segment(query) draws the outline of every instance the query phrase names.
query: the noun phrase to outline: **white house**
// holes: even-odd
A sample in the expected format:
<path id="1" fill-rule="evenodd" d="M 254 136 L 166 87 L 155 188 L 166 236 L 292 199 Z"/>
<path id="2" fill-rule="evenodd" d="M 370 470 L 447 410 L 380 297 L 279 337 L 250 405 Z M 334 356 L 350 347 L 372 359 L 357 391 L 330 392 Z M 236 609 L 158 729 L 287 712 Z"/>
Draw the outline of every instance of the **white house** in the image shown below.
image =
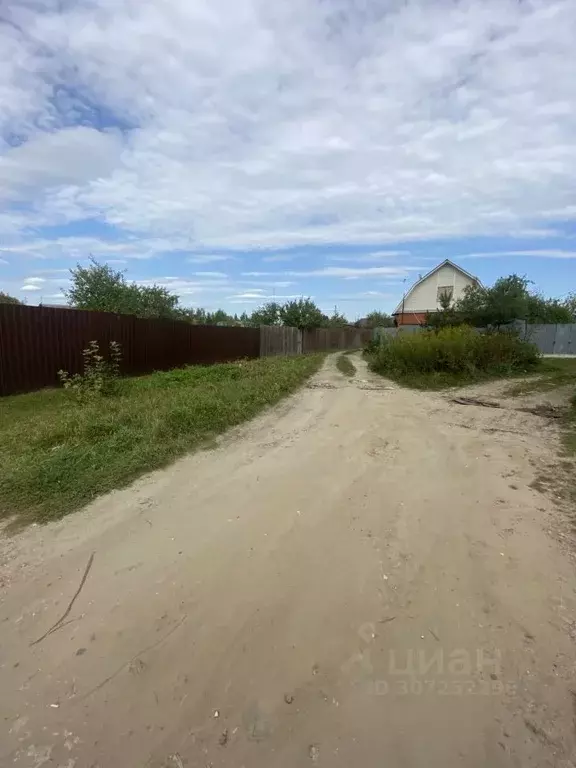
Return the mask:
<path id="1" fill-rule="evenodd" d="M 447 294 L 453 302 L 461 298 L 467 286 L 481 285 L 479 279 L 447 259 L 418 280 L 407 292 L 393 314 L 398 325 L 424 325 L 427 313 L 441 310 L 440 297 Z"/>

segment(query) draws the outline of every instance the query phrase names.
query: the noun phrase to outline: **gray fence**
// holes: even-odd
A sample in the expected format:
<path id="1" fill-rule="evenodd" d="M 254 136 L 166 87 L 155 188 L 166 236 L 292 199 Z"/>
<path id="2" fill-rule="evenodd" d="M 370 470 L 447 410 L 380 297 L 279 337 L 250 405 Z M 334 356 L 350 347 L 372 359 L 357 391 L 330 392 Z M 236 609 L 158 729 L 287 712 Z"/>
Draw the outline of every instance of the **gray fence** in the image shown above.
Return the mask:
<path id="1" fill-rule="evenodd" d="M 576 323 L 572 324 L 530 324 L 519 321 L 515 324 L 524 337 L 536 344 L 541 353 L 545 355 L 576 355 Z"/>
<path id="2" fill-rule="evenodd" d="M 280 326 L 260 326 L 260 357 L 282 355 L 287 356 L 294 355 L 298 355 L 302 353 L 302 332 L 295 328 Z"/>
<path id="3" fill-rule="evenodd" d="M 522 336 L 535 344 L 543 355 L 576 355 L 576 324 L 529 324 L 523 321 L 515 321 L 514 326 Z M 395 336 L 399 334 L 420 332 L 425 329 L 420 326 L 401 326 L 397 328 L 377 328 L 374 332 L 376 338 L 383 336 Z"/>
<path id="4" fill-rule="evenodd" d="M 372 337 L 372 331 L 368 329 L 360 329 L 353 327 L 305 330 L 281 326 L 260 326 L 260 356 L 291 355 L 322 351 L 332 351 L 356 349 L 362 348 Z"/>

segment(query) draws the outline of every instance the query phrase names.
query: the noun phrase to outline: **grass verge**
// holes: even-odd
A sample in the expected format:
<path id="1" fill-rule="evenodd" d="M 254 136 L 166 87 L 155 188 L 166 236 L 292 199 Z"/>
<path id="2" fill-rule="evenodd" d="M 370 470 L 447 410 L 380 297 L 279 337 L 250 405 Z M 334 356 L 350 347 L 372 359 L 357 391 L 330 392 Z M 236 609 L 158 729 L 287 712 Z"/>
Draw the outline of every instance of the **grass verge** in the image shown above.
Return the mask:
<path id="1" fill-rule="evenodd" d="M 342 374 L 348 377 L 354 376 L 356 372 L 356 368 L 346 353 L 344 353 L 339 355 L 336 361 L 337 368 Z"/>
<path id="2" fill-rule="evenodd" d="M 564 386 L 573 385 L 576 389 L 576 355 L 573 359 L 569 358 L 544 358 L 535 373 L 539 374 L 537 378 L 530 378 L 514 384 L 508 388 L 505 393 L 506 396 L 514 397 L 533 393 L 534 392 L 545 392 Z"/>
<path id="3" fill-rule="evenodd" d="M 66 391 L 57 389 L 3 398 L 0 403 L 0 518 L 16 516 L 16 524 L 57 519 L 89 502 L 100 494 L 125 486 L 142 474 L 163 466 L 194 448 L 205 445 L 216 435 L 250 418 L 292 392 L 320 367 L 325 355 L 318 354 L 289 358 L 270 358 L 204 367 L 194 366 L 120 381 L 118 394 L 87 405 L 78 405 Z"/>

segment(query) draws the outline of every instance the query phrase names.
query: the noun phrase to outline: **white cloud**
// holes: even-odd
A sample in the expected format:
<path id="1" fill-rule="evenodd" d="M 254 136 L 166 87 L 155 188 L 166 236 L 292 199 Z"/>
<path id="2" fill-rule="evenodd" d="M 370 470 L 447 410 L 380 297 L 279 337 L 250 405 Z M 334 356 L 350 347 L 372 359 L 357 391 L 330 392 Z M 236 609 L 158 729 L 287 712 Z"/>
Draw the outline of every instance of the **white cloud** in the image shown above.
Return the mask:
<path id="1" fill-rule="evenodd" d="M 27 142 L 8 150 L 0 160 L 0 199 L 13 200 L 39 195 L 50 188 L 68 185 L 82 185 L 100 177 L 112 173 L 120 161 L 122 146 L 122 138 L 120 132 L 103 133 L 89 127 L 77 126 L 50 133 L 40 133 Z"/>
<path id="2" fill-rule="evenodd" d="M 304 271 L 286 271 L 281 274 L 303 278 L 314 277 L 353 278 L 383 276 L 389 276 L 393 277 L 404 276 L 411 272 L 422 270 L 422 267 L 410 266 L 403 266 L 395 267 L 384 266 L 380 267 L 325 267 Z M 253 272 L 246 272 L 242 275 L 251 277 L 270 276 L 276 273 L 255 271 Z"/>
<path id="3" fill-rule="evenodd" d="M 368 253 L 360 253 L 354 255 L 354 262 L 379 262 L 387 259 L 401 257 L 409 257 L 412 253 L 407 250 L 387 250 L 385 251 L 379 251 Z M 343 261 L 350 262 L 351 258 L 350 254 L 337 254 L 328 256 L 331 261 Z"/>
<path id="4" fill-rule="evenodd" d="M 528 257 L 552 259 L 576 259 L 576 251 L 548 249 L 542 249 L 540 250 L 526 250 L 504 251 L 483 252 L 463 254 L 454 258 L 459 259 L 477 259 L 490 258 L 513 257 Z"/>
<path id="5" fill-rule="evenodd" d="M 298 258 L 298 254 L 292 253 L 288 253 L 286 254 L 278 254 L 266 256 L 261 257 L 263 262 L 272 263 L 287 262 L 292 261 Z"/>
<path id="6" fill-rule="evenodd" d="M 227 297 L 230 304 L 238 304 L 254 302 L 264 303 L 270 301 L 287 301 L 300 298 L 300 294 L 286 295 L 278 295 L 274 294 L 268 295 L 251 293 L 248 292 L 237 294 Z"/>
<path id="7" fill-rule="evenodd" d="M 48 2 L 8 3 L 0 33 L 0 195 L 4 203 L 0 232 L 21 233 L 31 227 L 96 217 L 136 235 L 132 243 L 98 251 L 139 259 L 169 251 L 207 248 L 268 249 L 307 243 L 380 243 L 455 236 L 533 231 L 548 218 L 576 218 L 572 181 L 576 174 L 575 47 L 576 4 L 571 0 L 468 0 L 456 3 L 404 2 L 266 2 L 262 0 L 166 0 L 162 4 L 115 0 L 85 0 L 59 4 Z M 71 242 L 27 251 L 38 255 L 77 254 Z M 206 254 L 192 257 L 198 264 L 230 257 Z"/>
<path id="8" fill-rule="evenodd" d="M 36 284 L 32 283 L 27 283 L 22 286 L 20 290 L 23 291 L 38 291 L 42 288 Z"/>
<path id="9" fill-rule="evenodd" d="M 199 271 L 192 274 L 197 277 L 221 278 L 226 278 L 229 276 L 225 273 L 216 271 Z"/>
<path id="10" fill-rule="evenodd" d="M 264 296 L 262 291 L 256 291 L 248 292 L 235 294 L 227 298 L 230 299 L 254 299 L 261 300 L 265 298 L 265 294 Z"/>
<path id="11" fill-rule="evenodd" d="M 190 263 L 202 264 L 203 263 L 214 263 L 218 262 L 227 261 L 234 259 L 234 256 L 227 254 L 196 254 L 196 255 L 188 257 L 187 260 Z"/>
<path id="12" fill-rule="evenodd" d="M 35 270 L 35 274 L 40 275 L 46 275 L 50 276 L 57 275 L 65 275 L 69 276 L 70 272 L 69 268 L 48 268 L 50 269 Z"/>
<path id="13" fill-rule="evenodd" d="M 34 277 L 29 277 L 25 279 L 25 282 L 29 284 L 37 284 L 41 285 L 42 283 L 46 282 L 46 278 L 40 277 L 41 276 L 38 276 Z"/>

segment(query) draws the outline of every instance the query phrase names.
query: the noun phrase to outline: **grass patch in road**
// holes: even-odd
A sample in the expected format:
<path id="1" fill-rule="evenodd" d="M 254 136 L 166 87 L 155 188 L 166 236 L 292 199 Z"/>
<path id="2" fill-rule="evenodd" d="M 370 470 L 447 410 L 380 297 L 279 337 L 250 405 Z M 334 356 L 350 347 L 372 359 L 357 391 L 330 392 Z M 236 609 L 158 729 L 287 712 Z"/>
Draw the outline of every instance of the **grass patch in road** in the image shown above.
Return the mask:
<path id="1" fill-rule="evenodd" d="M 163 466 L 194 448 L 207 445 L 211 438 L 250 418 L 295 390 L 320 367 L 325 355 L 317 354 L 287 358 L 270 358 L 210 366 L 193 366 L 120 381 L 118 394 L 83 405 L 77 404 L 66 390 L 54 389 L 0 399 L 0 519 L 15 515 L 17 523 L 44 522 L 62 517 L 108 491 L 125 486 L 142 474 Z"/>
<path id="2" fill-rule="evenodd" d="M 372 370 L 403 385 L 418 389 L 441 389 L 510 376 L 522 375 L 536 369 L 539 364 L 539 355 L 535 346 L 508 332 L 489 332 L 479 333 L 465 326 L 443 328 L 437 331 L 423 331 L 419 333 L 400 333 L 393 337 L 382 337 L 379 342 L 374 341 L 367 346 L 366 355 Z"/>
<path id="3" fill-rule="evenodd" d="M 348 377 L 354 376 L 356 372 L 356 368 L 346 353 L 344 353 L 339 355 L 336 361 L 337 368 L 342 374 Z"/>
<path id="4" fill-rule="evenodd" d="M 505 370 L 498 372 L 483 372 L 463 373 L 433 372 L 423 373 L 388 375 L 388 377 L 403 386 L 413 389 L 427 391 L 438 391 L 456 387 L 461 387 L 469 385 L 492 381 L 509 377 L 523 375 L 518 373 L 511 373 Z"/>
<path id="5" fill-rule="evenodd" d="M 576 356 L 573 358 L 543 358 L 539 366 L 536 370 L 537 377 L 527 379 L 510 386 L 505 393 L 506 396 L 514 397 L 533 393 L 550 391 L 557 388 L 573 384 L 576 390 Z"/>

